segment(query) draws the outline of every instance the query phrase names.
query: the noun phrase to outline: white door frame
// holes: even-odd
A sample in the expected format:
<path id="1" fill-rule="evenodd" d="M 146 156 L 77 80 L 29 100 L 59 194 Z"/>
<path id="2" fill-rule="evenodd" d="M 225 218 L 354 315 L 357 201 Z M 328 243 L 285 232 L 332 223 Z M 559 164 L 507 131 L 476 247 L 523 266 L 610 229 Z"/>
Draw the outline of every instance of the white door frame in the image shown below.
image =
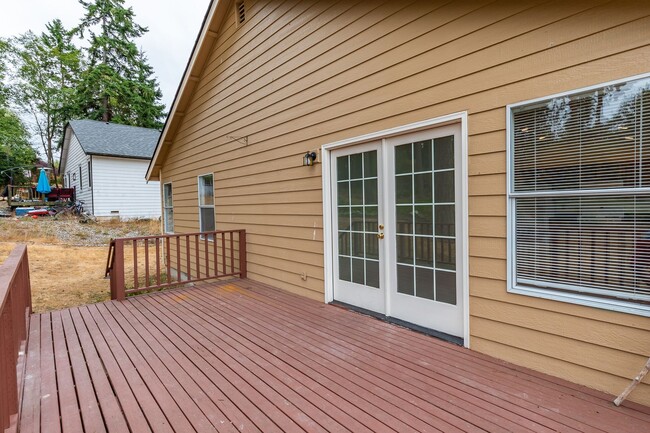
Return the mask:
<path id="1" fill-rule="evenodd" d="M 467 173 L 468 143 L 467 112 L 460 112 L 405 125 L 326 144 L 321 147 L 323 203 L 324 251 L 325 302 L 330 304 L 334 299 L 334 275 L 332 225 L 331 219 L 333 202 L 331 180 L 330 152 L 335 149 L 387 138 L 455 123 L 460 123 L 461 129 L 461 155 L 460 168 L 462 181 L 460 185 L 462 202 L 461 203 L 462 236 L 458 237 L 457 241 L 462 245 L 463 262 L 458 270 L 461 274 L 463 305 L 463 336 L 464 346 L 469 348 L 469 296 L 468 205 L 468 177 Z"/>

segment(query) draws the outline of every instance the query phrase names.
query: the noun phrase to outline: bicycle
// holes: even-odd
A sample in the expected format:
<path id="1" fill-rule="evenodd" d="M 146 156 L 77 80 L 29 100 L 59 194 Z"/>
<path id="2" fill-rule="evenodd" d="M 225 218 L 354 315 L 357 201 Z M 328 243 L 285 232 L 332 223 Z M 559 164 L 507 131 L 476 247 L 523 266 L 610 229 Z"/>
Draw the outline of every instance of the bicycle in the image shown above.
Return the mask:
<path id="1" fill-rule="evenodd" d="M 84 202 L 80 200 L 76 200 L 74 204 L 72 209 L 74 214 L 78 216 L 82 216 L 83 213 L 84 215 L 84 210 L 83 206 Z"/>
<path id="2" fill-rule="evenodd" d="M 69 215 L 73 215 L 81 218 L 86 220 L 92 217 L 86 212 L 85 212 L 83 207 L 84 201 L 78 200 L 73 203 L 72 202 L 63 206 L 52 207 L 48 208 L 49 215 L 57 219 L 62 216 Z"/>

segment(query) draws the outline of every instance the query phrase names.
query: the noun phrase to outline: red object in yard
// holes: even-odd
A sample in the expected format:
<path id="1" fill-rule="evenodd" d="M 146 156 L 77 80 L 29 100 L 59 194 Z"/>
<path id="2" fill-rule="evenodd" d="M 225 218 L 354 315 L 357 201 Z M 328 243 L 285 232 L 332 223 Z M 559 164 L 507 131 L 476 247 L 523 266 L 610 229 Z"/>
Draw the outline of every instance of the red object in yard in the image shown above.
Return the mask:
<path id="1" fill-rule="evenodd" d="M 46 196 L 48 201 L 74 201 L 74 197 L 75 189 L 73 188 L 52 188 L 51 192 Z"/>
<path id="2" fill-rule="evenodd" d="M 28 215 L 34 217 L 32 218 L 39 216 L 45 216 L 49 215 L 49 213 L 47 209 L 37 209 L 28 212 Z"/>

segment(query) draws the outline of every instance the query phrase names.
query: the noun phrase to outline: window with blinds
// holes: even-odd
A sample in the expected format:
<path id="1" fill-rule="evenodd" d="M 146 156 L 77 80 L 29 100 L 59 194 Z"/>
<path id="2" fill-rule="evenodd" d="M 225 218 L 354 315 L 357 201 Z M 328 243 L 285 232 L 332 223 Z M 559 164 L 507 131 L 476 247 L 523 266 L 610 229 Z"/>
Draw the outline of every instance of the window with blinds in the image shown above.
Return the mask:
<path id="1" fill-rule="evenodd" d="M 509 188 L 510 237 L 510 290 L 532 291 L 537 296 L 546 295 L 591 305 L 650 314 L 650 78 L 641 78 L 604 86 L 532 103 L 510 107 Z"/>
<path id="2" fill-rule="evenodd" d="M 215 231 L 215 219 L 214 196 L 213 174 L 198 176 L 198 186 L 199 198 L 198 202 L 199 206 L 199 227 L 201 232 L 210 232 Z M 208 240 L 213 240 L 213 235 L 208 235 Z"/>

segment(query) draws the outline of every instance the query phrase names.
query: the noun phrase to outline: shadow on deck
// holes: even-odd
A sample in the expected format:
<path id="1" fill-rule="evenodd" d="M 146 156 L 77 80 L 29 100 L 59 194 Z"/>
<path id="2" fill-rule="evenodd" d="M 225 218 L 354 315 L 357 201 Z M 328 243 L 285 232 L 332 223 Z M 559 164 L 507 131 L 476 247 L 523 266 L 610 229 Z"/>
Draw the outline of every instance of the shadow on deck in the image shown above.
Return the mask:
<path id="1" fill-rule="evenodd" d="M 222 432 L 404 432 L 543 431 L 650 432 L 650 410 L 641 406 L 614 407 L 608 395 L 503 362 L 436 339 L 356 313 L 295 296 L 249 280 L 234 280 L 134 297 L 32 316 L 20 432 L 94 431 L 133 432 Z"/>

